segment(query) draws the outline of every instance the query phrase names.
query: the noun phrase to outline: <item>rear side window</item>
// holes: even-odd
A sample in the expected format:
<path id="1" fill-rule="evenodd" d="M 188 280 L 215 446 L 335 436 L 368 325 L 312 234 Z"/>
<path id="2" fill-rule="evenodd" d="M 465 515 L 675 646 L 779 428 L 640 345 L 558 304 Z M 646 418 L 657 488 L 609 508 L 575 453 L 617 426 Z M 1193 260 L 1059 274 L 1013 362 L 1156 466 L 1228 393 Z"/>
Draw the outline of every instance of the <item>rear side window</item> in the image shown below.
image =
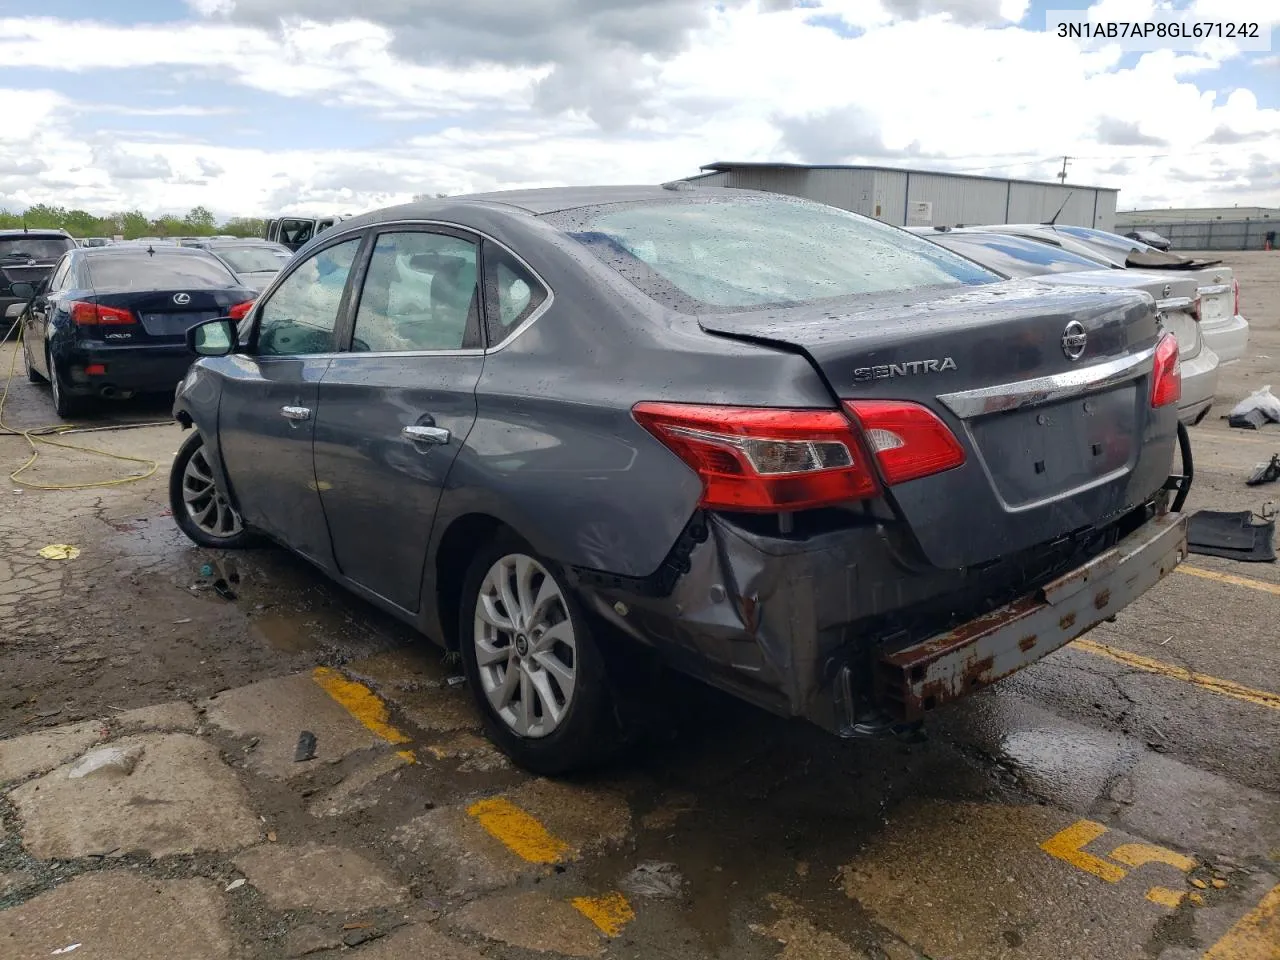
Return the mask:
<path id="1" fill-rule="evenodd" d="M 1106 269 L 1103 265 L 1057 247 L 1016 237 L 995 236 L 972 237 L 954 234 L 936 237 L 934 241 L 991 269 L 1010 277 L 1025 277 L 1050 273 L 1074 272 Z"/>
<path id="2" fill-rule="evenodd" d="M 124 255 L 114 254 L 88 258 L 89 280 L 94 288 L 125 290 L 163 290 L 204 287 L 225 287 L 239 285 L 231 271 L 212 256 L 195 254 L 187 255 L 149 255 L 144 252 Z"/>
<path id="3" fill-rule="evenodd" d="M 658 302 L 686 312 L 726 311 L 800 304 L 847 296 L 898 292 L 923 287 L 997 282 L 1000 277 L 920 237 L 837 208 L 776 196 L 745 196 L 728 199 L 699 198 L 580 209 L 550 216 L 550 220 Z"/>
<path id="4" fill-rule="evenodd" d="M 546 301 L 548 292 L 528 270 L 506 250 L 496 244 L 489 242 L 484 244 L 486 329 L 490 346 L 506 339 Z"/>

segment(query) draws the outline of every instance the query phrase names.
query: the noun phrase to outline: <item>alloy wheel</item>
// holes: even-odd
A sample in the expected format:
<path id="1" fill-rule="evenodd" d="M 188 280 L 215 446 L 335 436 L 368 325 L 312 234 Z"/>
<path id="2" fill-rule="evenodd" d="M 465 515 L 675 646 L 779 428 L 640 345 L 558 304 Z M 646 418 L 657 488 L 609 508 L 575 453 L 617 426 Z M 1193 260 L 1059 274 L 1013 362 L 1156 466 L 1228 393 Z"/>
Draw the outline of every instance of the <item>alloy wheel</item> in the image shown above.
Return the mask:
<path id="1" fill-rule="evenodd" d="M 513 553 L 500 558 L 491 566 L 481 582 L 476 605 L 473 638 L 481 686 L 496 715 L 518 736 L 534 739 L 544 738 L 557 730 L 572 706 L 577 674 L 577 650 L 572 620 L 560 586 L 543 565 L 528 555 Z"/>
<path id="2" fill-rule="evenodd" d="M 213 538 L 232 538 L 243 532 L 240 516 L 217 489 L 211 468 L 201 446 L 197 447 L 188 460 L 183 472 L 182 490 L 184 506 L 191 521 L 204 533 Z"/>

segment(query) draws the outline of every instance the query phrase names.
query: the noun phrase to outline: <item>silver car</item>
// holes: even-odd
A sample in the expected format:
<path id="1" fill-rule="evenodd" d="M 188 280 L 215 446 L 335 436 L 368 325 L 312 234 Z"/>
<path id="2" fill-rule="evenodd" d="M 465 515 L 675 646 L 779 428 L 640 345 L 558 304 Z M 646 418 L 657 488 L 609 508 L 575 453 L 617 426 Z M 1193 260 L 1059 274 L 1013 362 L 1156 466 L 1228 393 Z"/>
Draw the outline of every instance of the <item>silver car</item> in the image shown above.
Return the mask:
<path id="1" fill-rule="evenodd" d="M 224 263 L 244 286 L 260 291 L 268 285 L 293 256 L 293 252 L 282 244 L 256 239 L 239 239 L 225 240 L 207 237 L 189 245 L 206 250 Z"/>
<path id="2" fill-rule="evenodd" d="M 1197 312 L 1203 338 L 1224 364 L 1238 361 L 1247 349 L 1250 325 L 1240 312 L 1239 285 L 1231 269 L 1213 261 L 1205 261 L 1197 268 L 1194 260 L 1176 253 L 1162 251 L 1141 241 L 1100 230 L 1068 225 L 1030 224 L 1008 224 L 978 228 L 1028 237 L 1113 266 L 1173 272 L 1196 279 Z"/>
<path id="3" fill-rule="evenodd" d="M 1152 295 L 1164 325 L 1173 333 L 1178 343 L 1182 382 L 1179 419 L 1186 424 L 1198 424 L 1207 414 L 1215 399 L 1220 361 L 1215 351 L 1207 344 L 1196 313 L 1199 278 L 1184 271 L 1149 271 L 1116 268 L 1053 244 L 1043 243 L 1031 238 L 1003 233 L 1001 227 L 948 229 L 914 228 L 910 231 L 927 237 L 943 246 L 1009 278 L 1039 276 L 1052 282 L 1117 289 L 1140 289 Z"/>

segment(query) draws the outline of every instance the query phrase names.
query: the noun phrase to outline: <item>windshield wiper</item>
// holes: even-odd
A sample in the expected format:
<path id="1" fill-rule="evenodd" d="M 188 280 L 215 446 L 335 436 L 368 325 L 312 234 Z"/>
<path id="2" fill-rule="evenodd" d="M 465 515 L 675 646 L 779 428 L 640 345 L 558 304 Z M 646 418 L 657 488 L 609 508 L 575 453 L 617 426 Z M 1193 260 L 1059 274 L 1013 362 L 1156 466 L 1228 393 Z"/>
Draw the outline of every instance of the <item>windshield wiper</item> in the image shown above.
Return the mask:
<path id="1" fill-rule="evenodd" d="M 33 260 L 37 258 L 28 253 L 22 252 L 0 253 L 0 259 L 18 259 Z"/>

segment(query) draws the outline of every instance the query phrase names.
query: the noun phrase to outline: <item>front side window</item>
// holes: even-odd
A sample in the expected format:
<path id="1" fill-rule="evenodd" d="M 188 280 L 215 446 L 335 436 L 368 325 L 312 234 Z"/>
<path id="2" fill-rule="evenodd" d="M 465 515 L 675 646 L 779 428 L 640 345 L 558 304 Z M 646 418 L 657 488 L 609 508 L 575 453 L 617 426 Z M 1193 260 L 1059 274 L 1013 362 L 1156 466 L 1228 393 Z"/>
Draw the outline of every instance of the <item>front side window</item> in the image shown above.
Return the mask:
<path id="1" fill-rule="evenodd" d="M 682 199 L 577 209 L 546 217 L 656 301 L 686 312 L 728 311 L 801 304 L 848 296 L 900 292 L 916 288 L 997 282 L 1000 277 L 920 237 L 837 208 L 791 198 L 773 196 Z"/>
<path id="2" fill-rule="evenodd" d="M 280 222 L 279 237 L 280 242 L 301 245 L 309 241 L 313 235 L 313 221 L 300 219 L 285 219 Z"/>
<path id="3" fill-rule="evenodd" d="M 491 242 L 485 244 L 486 312 L 486 326 L 490 345 L 502 342 L 546 300 L 547 292 L 532 274 L 506 250 Z"/>
<path id="4" fill-rule="evenodd" d="M 316 252 L 298 265 L 260 308 L 257 333 L 257 353 L 266 356 L 288 356 L 330 352 L 333 348 L 333 335 L 348 276 L 360 244 L 357 237 Z"/>
<path id="5" fill-rule="evenodd" d="M 379 234 L 372 254 L 360 298 L 352 345 L 354 351 L 390 352 L 455 350 L 480 347 L 477 277 L 477 244 L 464 238 L 427 232 L 401 232 Z"/>

